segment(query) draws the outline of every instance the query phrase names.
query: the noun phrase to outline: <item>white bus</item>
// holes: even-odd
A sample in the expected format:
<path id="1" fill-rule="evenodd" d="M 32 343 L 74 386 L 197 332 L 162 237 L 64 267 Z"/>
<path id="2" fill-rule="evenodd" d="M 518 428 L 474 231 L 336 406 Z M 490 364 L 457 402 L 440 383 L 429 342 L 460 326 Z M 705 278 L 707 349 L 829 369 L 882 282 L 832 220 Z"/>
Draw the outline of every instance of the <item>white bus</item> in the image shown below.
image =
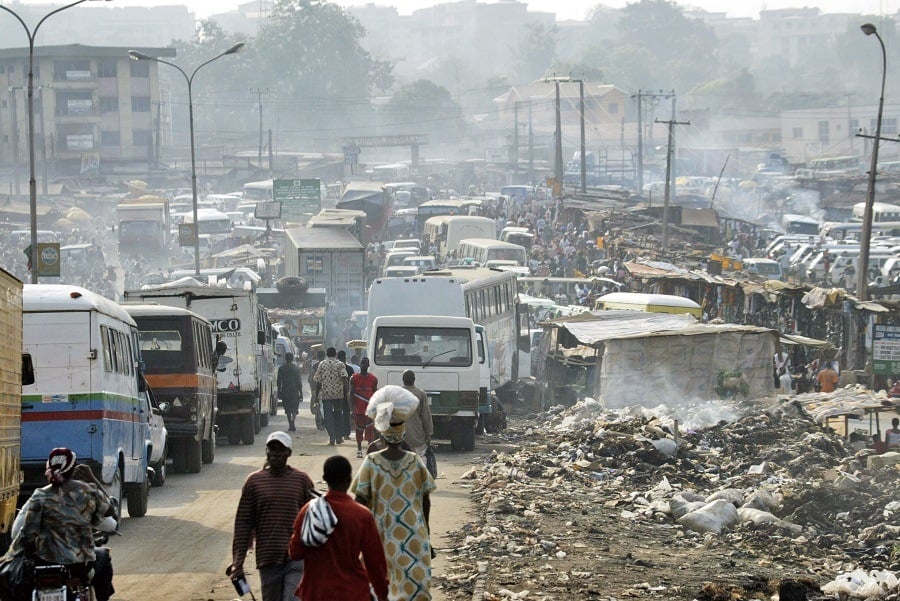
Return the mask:
<path id="1" fill-rule="evenodd" d="M 271 201 L 274 199 L 273 190 L 273 179 L 245 183 L 243 186 L 243 199 L 246 201 Z"/>
<path id="2" fill-rule="evenodd" d="M 457 250 L 461 241 L 465 239 L 496 239 L 496 225 L 492 219 L 485 217 L 463 215 L 451 216 L 446 215 L 432 217 L 426 220 L 423 234 L 428 237 L 429 241 L 437 247 L 438 255 L 445 257 L 453 250 Z"/>
<path id="3" fill-rule="evenodd" d="M 900 221 L 900 206 L 892 204 L 879 202 L 874 202 L 872 209 L 872 222 L 895 222 Z M 853 204 L 851 219 L 855 221 L 863 222 L 865 211 L 866 202 Z"/>
<path id="4" fill-rule="evenodd" d="M 427 392 L 435 427 L 435 437 L 448 437 L 454 450 L 472 450 L 479 407 L 480 381 L 480 364 L 485 360 L 478 353 L 475 325 L 470 318 L 439 315 L 410 314 L 406 315 L 383 315 L 370 321 L 368 347 L 371 358 L 370 372 L 383 384 L 402 385 L 402 373 L 410 368 L 416 372 L 416 385 Z"/>
<path id="5" fill-rule="evenodd" d="M 113 497 L 127 500 L 129 516 L 140 517 L 147 513 L 150 481 L 148 469 L 152 454 L 150 424 L 151 408 L 139 374 L 139 336 L 135 321 L 120 305 L 76 285 L 24 285 L 23 302 L 24 350 L 32 356 L 35 373 L 41 374 L 32 385 L 22 386 L 21 464 L 24 475 L 23 494 L 45 484 L 44 469 L 48 452 L 55 447 L 68 447 L 99 476 Z"/>
<path id="6" fill-rule="evenodd" d="M 478 238 L 462 240 L 459 245 L 458 254 L 460 258 L 470 258 L 481 265 L 486 265 L 488 261 L 497 260 L 508 260 L 515 261 L 522 266 L 527 266 L 527 250 L 522 246 L 492 239 Z"/>

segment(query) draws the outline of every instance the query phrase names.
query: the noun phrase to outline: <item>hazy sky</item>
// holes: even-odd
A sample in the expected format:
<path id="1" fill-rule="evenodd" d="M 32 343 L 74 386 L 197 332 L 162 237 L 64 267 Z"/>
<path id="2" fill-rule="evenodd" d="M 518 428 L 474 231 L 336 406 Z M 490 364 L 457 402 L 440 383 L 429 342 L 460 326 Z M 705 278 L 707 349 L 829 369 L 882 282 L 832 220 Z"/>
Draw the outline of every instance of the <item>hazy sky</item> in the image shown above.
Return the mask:
<path id="1" fill-rule="evenodd" d="M 900 10 L 900 0 L 705 0 L 677 1 L 679 5 L 694 6 L 711 11 L 725 11 L 731 16 L 757 16 L 760 9 L 773 9 L 804 6 L 817 6 L 824 12 L 842 12 L 876 14 L 892 14 Z M 625 0 L 528 0 L 530 10 L 556 12 L 559 19 L 583 19 L 587 11 L 598 4 L 614 7 L 623 7 L 629 2 Z M 213 13 L 231 10 L 244 3 L 234 0 L 112 0 L 111 4 L 118 6 L 148 6 L 168 4 L 187 5 L 200 17 L 206 17 Z M 402 14 L 407 14 L 417 9 L 439 3 L 434 0 L 335 0 L 337 4 L 344 6 L 362 5 L 371 2 L 378 5 L 396 6 Z M 48 0 L 18 0 L 27 4 L 48 4 Z M 7 0 L 0 0 L 4 4 L 12 4 Z"/>

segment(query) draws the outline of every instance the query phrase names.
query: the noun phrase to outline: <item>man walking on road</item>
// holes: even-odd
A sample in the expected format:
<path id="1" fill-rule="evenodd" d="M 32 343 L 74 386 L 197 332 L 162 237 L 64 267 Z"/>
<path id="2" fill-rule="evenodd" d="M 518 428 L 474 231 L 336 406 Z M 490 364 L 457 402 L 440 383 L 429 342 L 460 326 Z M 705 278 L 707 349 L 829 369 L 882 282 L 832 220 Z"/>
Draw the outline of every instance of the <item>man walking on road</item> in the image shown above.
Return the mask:
<path id="1" fill-rule="evenodd" d="M 337 599 L 345 601 L 370 601 L 370 582 L 378 601 L 388 601 L 388 579 L 386 559 L 381 539 L 373 514 L 347 494 L 352 478 L 352 468 L 349 460 L 339 454 L 325 460 L 323 478 L 329 487 L 325 497 L 303 507 L 295 520 L 289 550 L 292 558 L 304 561 L 306 568 L 296 595 L 305 601 L 329 601 Z M 304 520 L 312 520 L 310 527 L 321 537 L 323 524 L 317 523 L 322 509 L 312 510 L 314 504 L 327 503 L 337 522 L 332 524 L 333 530 L 324 541 L 319 540 L 305 541 L 303 534 Z M 319 546 L 305 546 L 308 541 Z"/>
<path id="2" fill-rule="evenodd" d="M 279 397 L 281 398 L 284 410 L 289 422 L 288 431 L 296 431 L 295 423 L 295 419 L 299 409 L 299 404 L 303 402 L 302 387 L 302 379 L 300 369 L 293 361 L 294 357 L 292 353 L 286 352 L 284 359 L 284 364 L 279 367 L 277 374 L 277 386 Z"/>
<path id="3" fill-rule="evenodd" d="M 325 427 L 329 435 L 329 445 L 341 444 L 345 435 L 345 419 L 350 420 L 345 415 L 348 402 L 348 377 L 345 364 L 336 358 L 337 353 L 335 347 L 329 347 L 326 352 L 326 359 L 318 365 L 314 379 L 318 386 L 318 398 L 323 410 Z"/>
<path id="4" fill-rule="evenodd" d="M 244 483 L 235 518 L 232 548 L 233 560 L 226 573 L 233 578 L 244 575 L 244 563 L 248 551 L 255 542 L 256 566 L 259 572 L 262 589 L 261 601 L 292 601 L 303 572 L 303 562 L 291 560 L 288 553 L 293 523 L 299 511 L 312 497 L 313 483 L 307 474 L 288 465 L 287 461 L 292 452 L 292 440 L 290 435 L 282 431 L 270 433 L 266 441 L 266 463 L 263 468 L 250 474 Z"/>
<path id="5" fill-rule="evenodd" d="M 415 385 L 416 376 L 412 370 L 405 370 L 402 375 L 403 387 L 419 399 L 419 404 L 412 416 L 406 422 L 405 440 L 413 451 L 418 455 L 427 466 L 432 477 L 436 477 L 436 463 L 433 458 L 433 451 L 431 458 L 427 457 L 434 429 L 430 407 L 426 393 Z"/>

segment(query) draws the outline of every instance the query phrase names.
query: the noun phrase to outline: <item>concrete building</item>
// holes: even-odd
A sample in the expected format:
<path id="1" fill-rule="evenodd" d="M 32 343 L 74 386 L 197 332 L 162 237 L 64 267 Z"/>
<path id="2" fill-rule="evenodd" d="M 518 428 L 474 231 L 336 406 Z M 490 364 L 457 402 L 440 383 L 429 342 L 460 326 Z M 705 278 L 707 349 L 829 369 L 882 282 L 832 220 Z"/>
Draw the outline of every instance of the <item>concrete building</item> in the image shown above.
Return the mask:
<path id="1" fill-rule="evenodd" d="M 858 156 L 867 162 L 871 147 L 871 140 L 856 136 L 861 132 L 873 136 L 876 128 L 877 105 L 851 106 L 784 111 L 781 115 L 781 132 L 782 144 L 790 161 L 797 163 L 824 156 Z M 879 147 L 879 161 L 900 160 L 900 142 L 898 138 L 900 119 L 900 104 L 889 104 L 884 105 L 881 138 L 895 138 L 898 142 L 882 141 Z"/>
<path id="2" fill-rule="evenodd" d="M 169 130 L 167 112 L 161 110 L 158 64 L 153 61 L 130 61 L 127 47 L 103 47 L 68 45 L 37 47 L 34 53 L 34 82 L 35 146 L 38 163 L 47 178 L 77 174 L 110 175 L 121 169 L 130 170 L 135 163 L 146 169 L 158 157 L 159 131 Z M 9 93 L 0 100 L 0 164 L 28 169 L 28 111 L 27 96 L 28 48 L 0 49 L 0 80 Z M 170 59 L 176 55 L 174 48 L 135 48 L 146 54 Z"/>

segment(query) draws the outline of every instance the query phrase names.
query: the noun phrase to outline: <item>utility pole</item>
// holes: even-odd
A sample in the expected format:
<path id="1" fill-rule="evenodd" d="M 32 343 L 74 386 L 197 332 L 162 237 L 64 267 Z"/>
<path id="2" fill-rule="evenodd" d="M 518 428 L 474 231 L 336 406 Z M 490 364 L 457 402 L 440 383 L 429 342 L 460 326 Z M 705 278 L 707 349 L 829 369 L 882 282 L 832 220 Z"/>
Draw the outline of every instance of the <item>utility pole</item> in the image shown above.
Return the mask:
<path id="1" fill-rule="evenodd" d="M 663 210 L 663 235 L 662 246 L 663 252 L 667 252 L 668 248 L 668 216 L 670 200 L 670 186 L 672 170 L 672 162 L 674 151 L 674 125 L 690 125 L 690 122 L 679 122 L 672 119 L 667 121 L 654 120 L 657 123 L 666 124 L 668 127 L 668 138 L 666 168 L 665 190 Z"/>
<path id="2" fill-rule="evenodd" d="M 534 139 L 533 134 L 532 111 L 532 101 L 529 97 L 528 104 L 528 144 L 529 148 L 528 163 L 528 172 L 529 184 L 533 185 L 534 181 L 534 167 L 533 163 L 534 159 Z"/>
<path id="3" fill-rule="evenodd" d="M 560 92 L 559 81 L 555 80 L 555 116 L 556 120 L 555 149 L 555 168 L 554 175 L 557 189 L 562 190 L 563 184 L 563 165 L 562 144 L 561 117 Z"/>
<path id="4" fill-rule="evenodd" d="M 264 90 L 258 88 L 255 90 L 258 98 L 258 103 L 257 105 L 259 114 L 258 137 L 258 159 L 257 168 L 262 169 L 263 139 L 263 107 L 261 97 Z M 268 89 L 266 89 L 264 93 L 268 93 Z M 255 92 L 252 88 L 250 93 Z"/>
<path id="5" fill-rule="evenodd" d="M 514 106 L 514 121 L 513 144 L 513 166 L 513 171 L 515 175 L 518 175 L 518 161 L 519 139 L 519 101 L 515 101 Z M 517 181 L 513 183 L 518 183 Z"/>
<path id="6" fill-rule="evenodd" d="M 855 94 L 851 92 L 844 94 L 846 95 L 848 104 L 847 109 L 847 134 L 850 139 L 850 148 L 851 154 L 855 151 L 854 136 L 852 130 L 852 98 Z"/>
<path id="7" fill-rule="evenodd" d="M 573 80 L 579 82 L 580 112 L 580 144 L 581 162 L 580 166 L 581 170 L 581 192 L 586 194 L 586 153 L 585 130 L 585 112 L 584 89 L 584 83 L 583 79 Z"/>
<path id="8" fill-rule="evenodd" d="M 9 87 L 11 113 L 11 126 L 12 142 L 14 158 L 15 184 L 15 194 L 17 197 L 20 192 L 20 172 L 19 165 L 20 161 L 19 146 L 19 139 L 17 113 L 17 106 L 15 94 L 16 87 Z"/>
<path id="9" fill-rule="evenodd" d="M 674 90 L 671 94 L 662 92 L 661 90 L 657 93 L 649 92 L 645 92 L 639 89 L 638 93 L 631 97 L 637 100 L 638 120 L 638 170 L 637 179 L 638 187 L 637 192 L 640 194 L 643 190 L 644 154 L 644 137 L 645 135 L 643 123 L 643 99 L 649 99 L 653 101 L 659 99 L 674 98 Z M 650 146 L 652 147 L 652 123 L 651 130 Z M 672 118 L 674 119 L 674 107 Z"/>

